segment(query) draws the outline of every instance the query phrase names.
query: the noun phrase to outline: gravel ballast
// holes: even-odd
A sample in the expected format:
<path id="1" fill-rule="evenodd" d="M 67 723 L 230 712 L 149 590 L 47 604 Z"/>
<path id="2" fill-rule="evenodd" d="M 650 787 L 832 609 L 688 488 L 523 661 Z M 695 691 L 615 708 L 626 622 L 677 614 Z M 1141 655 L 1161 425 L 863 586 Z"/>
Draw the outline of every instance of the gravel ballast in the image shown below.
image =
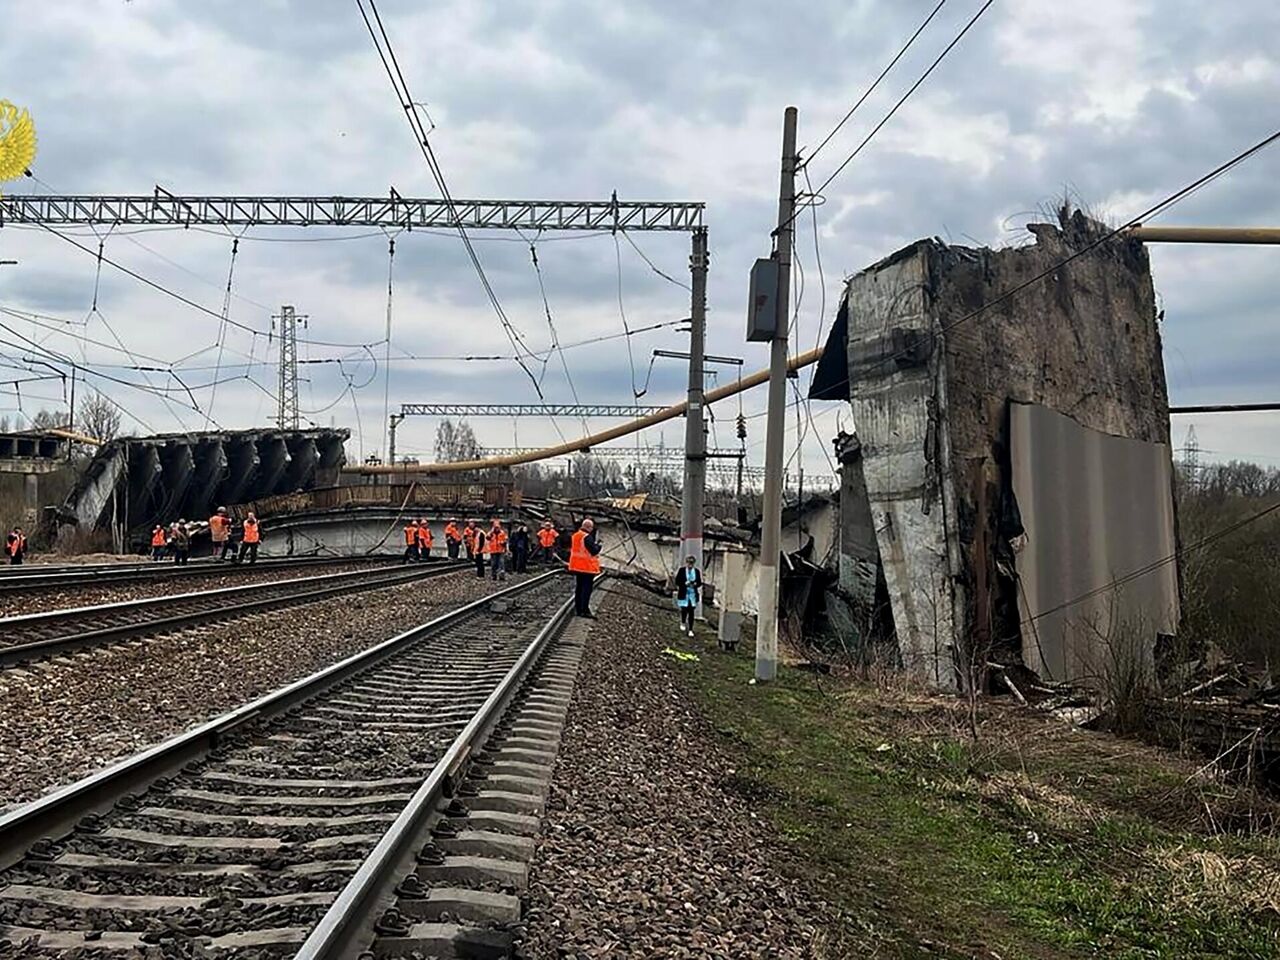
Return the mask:
<path id="1" fill-rule="evenodd" d="M 568 958 L 822 957 L 830 908 L 778 869 L 789 856 L 772 830 L 753 815 L 746 800 L 731 789 L 736 773 L 711 727 L 675 680 L 670 659 L 661 652 L 669 644 L 679 647 L 675 610 L 652 595 L 627 585 L 615 587 L 593 626 L 570 708 L 530 884 L 525 955 L 536 960 Z"/>
<path id="2" fill-rule="evenodd" d="M 103 585 L 69 586 L 7 592 L 0 592 L 0 617 L 10 617 L 59 609 L 130 601 L 153 596 L 167 596 L 290 579 L 304 578 L 386 566 L 376 561 L 353 559 L 350 563 L 324 564 L 299 564 L 286 567 L 264 567 L 256 569 L 232 569 L 213 567 L 197 575 L 176 576 L 171 579 L 152 579 Z M 166 563 L 166 568 L 174 568 L 173 563 Z"/>
<path id="3" fill-rule="evenodd" d="M 324 667 L 355 652 L 493 591 L 496 585 L 462 573 L 259 614 L 165 636 L 88 651 L 65 658 L 0 672 L 0 806 L 28 800 Z"/>

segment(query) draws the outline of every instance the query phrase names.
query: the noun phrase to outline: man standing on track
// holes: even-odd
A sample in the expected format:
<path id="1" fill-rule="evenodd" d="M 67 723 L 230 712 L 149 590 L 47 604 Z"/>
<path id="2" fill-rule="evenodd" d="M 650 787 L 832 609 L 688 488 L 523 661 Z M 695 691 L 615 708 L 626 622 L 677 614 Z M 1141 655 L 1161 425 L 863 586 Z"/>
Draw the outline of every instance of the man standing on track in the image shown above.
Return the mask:
<path id="1" fill-rule="evenodd" d="M 412 520 L 404 527 L 405 549 L 401 563 L 408 563 L 410 560 L 417 561 L 419 557 L 419 529 L 417 520 Z"/>
<path id="2" fill-rule="evenodd" d="M 150 541 L 153 561 L 158 561 L 162 560 L 167 543 L 167 539 L 163 525 L 156 525 L 153 530 L 152 536 Z"/>
<path id="3" fill-rule="evenodd" d="M 20 527 L 15 526 L 6 539 L 6 552 L 9 556 L 11 565 L 21 565 L 24 561 L 27 545 L 27 539 Z"/>
<path id="4" fill-rule="evenodd" d="M 601 568 L 598 556 L 602 550 L 594 535 L 594 522 L 589 518 L 583 520 L 578 531 L 573 533 L 568 568 L 575 578 L 575 616 L 595 619 L 590 609 L 590 600 L 594 584 L 594 579 L 600 572 Z"/>
<path id="5" fill-rule="evenodd" d="M 419 518 L 418 527 L 419 560 L 429 560 L 433 543 L 433 535 L 428 521 Z"/>
<path id="6" fill-rule="evenodd" d="M 538 551 L 534 558 L 535 562 L 540 561 L 550 563 L 555 559 L 554 548 L 558 539 L 558 533 L 550 520 L 544 520 L 537 533 Z"/>
<path id="7" fill-rule="evenodd" d="M 247 554 L 251 565 L 256 563 L 258 549 L 261 539 L 261 533 L 258 520 L 254 514 L 251 512 L 246 515 L 243 525 L 243 533 L 239 556 L 239 561 L 243 563 Z"/>
<path id="8" fill-rule="evenodd" d="M 483 580 L 485 576 L 486 558 L 486 537 L 483 530 L 472 526 L 469 520 L 468 525 L 471 530 L 471 537 L 467 540 L 468 548 L 468 557 L 474 561 L 478 578 Z"/>
<path id="9" fill-rule="evenodd" d="M 473 560 L 479 551 L 477 548 L 477 535 L 481 533 L 472 520 L 467 520 L 462 533 L 463 541 L 466 551 L 467 560 Z M 483 557 L 483 552 L 479 554 Z"/>
<path id="10" fill-rule="evenodd" d="M 190 547 L 190 532 L 184 519 L 179 519 L 171 528 L 169 544 L 174 556 L 175 565 L 186 565 L 189 559 Z"/>
<path id="11" fill-rule="evenodd" d="M 209 524 L 213 549 L 213 559 L 218 562 L 224 561 L 232 547 L 230 536 L 232 523 L 228 515 L 226 507 L 218 507 L 214 515 L 210 517 Z"/>
<path id="12" fill-rule="evenodd" d="M 494 518 L 487 536 L 487 549 L 490 559 L 492 578 L 495 582 L 499 580 L 505 581 L 506 577 L 505 562 L 505 556 L 507 548 L 508 536 L 499 519 Z"/>
<path id="13" fill-rule="evenodd" d="M 454 560 L 459 558 L 460 549 L 462 541 L 462 535 L 457 525 L 456 519 L 451 519 L 445 527 L 444 532 L 446 543 L 447 555 L 449 559 Z"/>
<path id="14" fill-rule="evenodd" d="M 526 573 L 528 568 L 528 561 L 530 549 L 530 534 L 526 523 L 520 522 L 516 527 L 510 538 L 512 557 L 512 568 L 514 573 Z"/>

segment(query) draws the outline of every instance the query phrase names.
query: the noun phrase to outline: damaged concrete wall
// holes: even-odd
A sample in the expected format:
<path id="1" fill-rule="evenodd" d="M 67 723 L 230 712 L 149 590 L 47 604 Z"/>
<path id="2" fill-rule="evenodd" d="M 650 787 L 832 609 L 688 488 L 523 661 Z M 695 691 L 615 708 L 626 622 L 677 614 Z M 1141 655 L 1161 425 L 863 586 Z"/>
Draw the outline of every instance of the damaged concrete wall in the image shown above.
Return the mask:
<path id="1" fill-rule="evenodd" d="M 1021 530 L 1010 479 L 1009 401 L 1041 404 L 1097 431 L 1150 443 L 1168 444 L 1168 408 L 1154 295 L 1146 252 L 1136 240 L 1115 239 L 1091 248 L 1106 229 L 1076 213 L 1063 216 L 1060 226 L 1034 225 L 1034 246 L 997 251 L 949 246 L 936 240 L 919 241 L 853 277 L 846 288 L 848 391 L 861 448 L 866 488 L 904 666 L 944 687 L 968 683 L 968 666 L 1022 640 L 1010 542 Z"/>

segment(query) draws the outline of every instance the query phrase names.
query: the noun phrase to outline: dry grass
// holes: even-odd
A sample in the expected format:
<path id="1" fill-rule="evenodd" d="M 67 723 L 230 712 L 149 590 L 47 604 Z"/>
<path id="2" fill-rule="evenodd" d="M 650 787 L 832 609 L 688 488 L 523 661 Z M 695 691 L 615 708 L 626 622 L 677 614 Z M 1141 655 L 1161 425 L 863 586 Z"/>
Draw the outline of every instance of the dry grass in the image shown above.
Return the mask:
<path id="1" fill-rule="evenodd" d="M 1255 855 L 1230 856 L 1210 851 L 1175 847 L 1151 851 L 1151 858 L 1154 864 L 1169 875 L 1173 897 L 1189 906 L 1200 906 L 1205 897 L 1225 909 L 1244 909 L 1251 913 L 1280 918 L 1280 870 L 1274 860 Z"/>

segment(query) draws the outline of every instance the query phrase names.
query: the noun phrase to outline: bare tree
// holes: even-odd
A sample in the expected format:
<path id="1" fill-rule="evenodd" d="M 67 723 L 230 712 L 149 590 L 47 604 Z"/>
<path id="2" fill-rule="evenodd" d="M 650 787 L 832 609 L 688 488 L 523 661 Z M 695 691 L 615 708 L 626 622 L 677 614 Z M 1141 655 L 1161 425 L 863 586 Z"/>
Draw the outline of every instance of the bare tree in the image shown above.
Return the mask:
<path id="1" fill-rule="evenodd" d="M 447 419 L 438 424 L 435 441 L 435 454 L 437 462 L 457 462 L 478 459 L 480 448 L 472 429 L 466 421 L 457 422 Z"/>
<path id="2" fill-rule="evenodd" d="M 31 428 L 37 430 L 47 430 L 55 428 L 64 428 L 66 425 L 66 421 L 61 413 L 40 409 L 31 420 Z"/>
<path id="3" fill-rule="evenodd" d="M 79 431 L 87 436 L 104 443 L 113 439 L 118 435 L 122 420 L 119 408 L 101 393 L 93 391 L 85 399 L 81 405 L 79 413 Z"/>

